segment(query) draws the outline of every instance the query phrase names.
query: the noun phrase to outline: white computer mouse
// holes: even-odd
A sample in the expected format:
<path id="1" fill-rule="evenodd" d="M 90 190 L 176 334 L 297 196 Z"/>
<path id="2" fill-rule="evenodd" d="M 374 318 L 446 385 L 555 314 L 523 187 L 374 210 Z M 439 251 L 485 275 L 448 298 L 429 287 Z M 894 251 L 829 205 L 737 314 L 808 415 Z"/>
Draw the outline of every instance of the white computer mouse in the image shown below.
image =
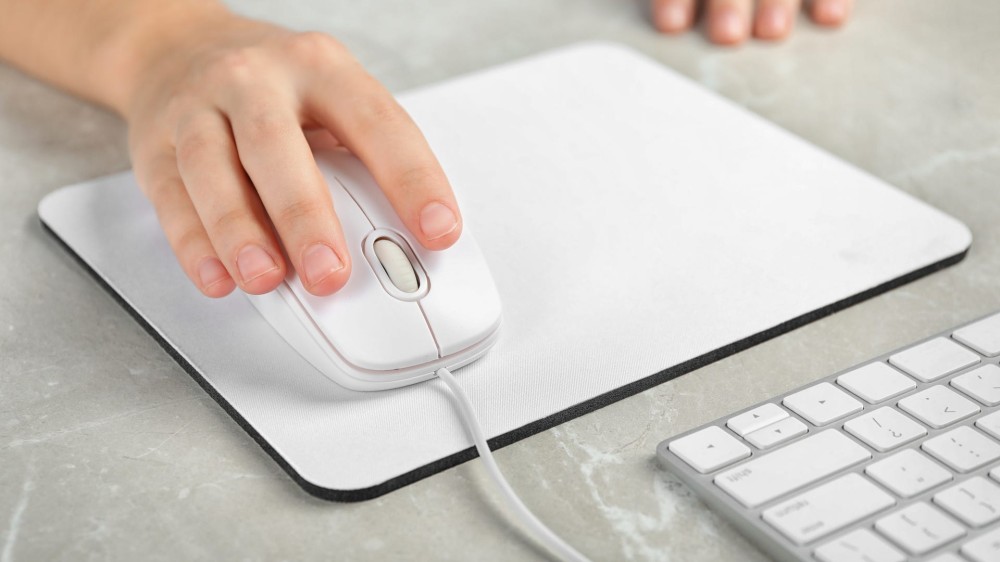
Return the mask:
<path id="1" fill-rule="evenodd" d="M 320 297 L 307 292 L 293 271 L 276 290 L 264 295 L 247 295 L 258 311 L 296 351 L 327 377 L 349 389 L 365 391 L 391 389 L 428 380 L 440 368 L 456 369 L 482 357 L 498 339 L 502 304 L 484 256 L 466 225 L 459 240 L 445 251 L 426 251 L 409 233 L 363 164 L 345 151 L 321 150 L 315 156 L 328 186 L 354 263 L 349 282 L 335 295 Z"/>

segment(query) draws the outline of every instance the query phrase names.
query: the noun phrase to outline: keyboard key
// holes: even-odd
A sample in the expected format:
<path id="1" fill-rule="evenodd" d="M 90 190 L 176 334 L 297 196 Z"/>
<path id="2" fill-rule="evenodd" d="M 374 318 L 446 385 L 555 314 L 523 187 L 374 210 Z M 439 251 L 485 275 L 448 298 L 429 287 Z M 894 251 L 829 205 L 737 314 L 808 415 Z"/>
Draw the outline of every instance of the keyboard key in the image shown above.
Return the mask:
<path id="1" fill-rule="evenodd" d="M 903 410 L 929 425 L 935 428 L 941 428 L 978 413 L 980 409 L 976 404 L 944 386 L 933 386 L 922 391 L 900 400 L 898 406 Z"/>
<path id="2" fill-rule="evenodd" d="M 906 449 L 872 464 L 865 468 L 865 474 L 903 498 L 912 497 L 952 479 L 952 473 L 928 457 L 913 449 Z"/>
<path id="3" fill-rule="evenodd" d="M 814 556 L 822 562 L 905 562 L 907 556 L 866 528 L 860 528 L 815 549 Z"/>
<path id="4" fill-rule="evenodd" d="M 970 526 L 979 527 L 1000 520 L 1000 487 L 980 476 L 976 476 L 942 491 L 934 495 L 933 499 L 934 503 L 942 507 Z"/>
<path id="5" fill-rule="evenodd" d="M 826 430 L 722 472 L 714 478 L 714 483 L 746 507 L 755 507 L 863 461 L 871 458 L 871 453 L 838 430 Z"/>
<path id="6" fill-rule="evenodd" d="M 689 464 L 700 473 L 707 473 L 729 465 L 736 461 L 750 456 L 751 452 L 750 448 L 717 426 L 712 426 L 673 441 L 668 446 L 669 450 Z"/>
<path id="7" fill-rule="evenodd" d="M 963 426 L 927 440 L 922 445 L 923 449 L 955 470 L 961 472 L 969 472 L 1000 458 L 1000 445 L 991 439 L 969 427 Z"/>
<path id="8" fill-rule="evenodd" d="M 749 442 L 760 449 L 766 449 L 794 438 L 806 433 L 808 429 L 804 423 L 796 418 L 790 417 L 786 418 L 768 426 L 757 430 L 747 435 L 746 438 Z"/>
<path id="9" fill-rule="evenodd" d="M 878 403 L 916 388 L 915 381 L 887 364 L 883 362 L 874 362 L 841 375 L 836 379 L 838 384 L 870 403 Z"/>
<path id="10" fill-rule="evenodd" d="M 729 419 L 727 423 L 727 427 L 739 435 L 743 437 L 750 433 L 765 427 L 790 416 L 788 412 L 776 404 L 771 403 L 767 403 Z"/>
<path id="11" fill-rule="evenodd" d="M 896 354 L 889 358 L 889 362 L 898 368 L 924 382 L 930 382 L 970 366 L 977 364 L 981 360 L 978 355 L 956 343 L 944 337 L 939 337 Z"/>
<path id="12" fill-rule="evenodd" d="M 989 475 L 992 479 L 999 481 L 1000 481 L 1000 466 L 999 466 L 990 470 Z"/>
<path id="13" fill-rule="evenodd" d="M 837 388 L 828 382 L 824 382 L 788 396 L 783 400 L 783 404 L 813 424 L 820 426 L 859 411 L 863 408 L 862 403 Z"/>
<path id="14" fill-rule="evenodd" d="M 995 562 L 1000 559 L 1000 528 L 996 528 L 964 544 L 961 548 L 961 553 L 974 562 Z"/>
<path id="15" fill-rule="evenodd" d="M 892 407 L 883 407 L 869 413 L 855 418 L 844 424 L 844 429 L 878 451 L 885 452 L 928 434 L 926 428 Z"/>
<path id="16" fill-rule="evenodd" d="M 793 497 L 766 510 L 761 514 L 764 520 L 796 544 L 802 545 L 823 537 L 861 519 L 885 509 L 895 504 L 895 499 L 862 476 L 852 473 Z M 850 497 L 850 501 L 843 500 Z"/>
<path id="17" fill-rule="evenodd" d="M 975 422 L 976 427 L 981 429 L 995 438 L 1000 439 L 1000 411 L 983 416 Z"/>
<path id="18" fill-rule="evenodd" d="M 913 555 L 921 555 L 965 535 L 965 529 L 950 517 L 925 502 L 919 502 L 908 506 L 876 521 L 875 526 L 876 530 Z"/>
<path id="19" fill-rule="evenodd" d="M 988 364 L 952 379 L 950 384 L 984 404 L 991 406 L 995 406 L 1000 403 L 1000 366 Z"/>
<path id="20" fill-rule="evenodd" d="M 955 331 L 951 336 L 956 340 L 989 357 L 1000 355 L 1000 313 L 992 316 Z"/>

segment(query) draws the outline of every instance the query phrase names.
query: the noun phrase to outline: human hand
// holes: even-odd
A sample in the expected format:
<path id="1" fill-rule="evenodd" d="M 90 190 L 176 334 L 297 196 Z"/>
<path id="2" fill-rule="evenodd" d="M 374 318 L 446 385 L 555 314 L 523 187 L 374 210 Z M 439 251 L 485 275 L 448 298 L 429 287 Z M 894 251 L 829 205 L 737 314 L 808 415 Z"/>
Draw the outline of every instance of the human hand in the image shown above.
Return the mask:
<path id="1" fill-rule="evenodd" d="M 694 24 L 699 11 L 703 11 L 706 22 L 706 33 L 710 41 L 718 44 L 733 45 L 741 43 L 752 34 L 756 39 L 771 40 L 781 40 L 790 33 L 803 1 L 814 23 L 824 26 L 839 26 L 845 22 L 851 11 L 853 0 L 756 0 L 652 0 L 652 15 L 655 26 L 661 31 L 667 33 L 678 33 L 690 29 Z"/>
<path id="2" fill-rule="evenodd" d="M 182 268 L 205 296 L 222 297 L 238 286 L 247 293 L 260 294 L 275 289 L 292 266 L 312 294 L 329 295 L 347 283 L 351 268 L 350 256 L 328 191 L 312 155 L 307 136 L 343 145 L 365 163 L 408 229 L 423 246 L 436 251 L 453 245 L 462 231 L 462 220 L 448 180 L 419 130 L 390 94 L 333 38 L 319 33 L 297 33 L 269 24 L 229 15 L 195 22 L 162 49 L 151 49 L 121 110 L 129 124 L 130 149 L 137 180 L 155 208 L 162 227 Z"/>

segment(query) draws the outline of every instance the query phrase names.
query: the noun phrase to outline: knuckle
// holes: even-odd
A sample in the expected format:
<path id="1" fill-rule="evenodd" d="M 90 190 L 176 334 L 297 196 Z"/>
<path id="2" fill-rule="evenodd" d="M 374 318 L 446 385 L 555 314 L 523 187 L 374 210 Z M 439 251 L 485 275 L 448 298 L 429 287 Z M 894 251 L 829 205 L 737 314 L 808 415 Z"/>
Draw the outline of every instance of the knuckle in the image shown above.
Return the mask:
<path id="1" fill-rule="evenodd" d="M 389 124 L 397 123 L 406 119 L 406 115 L 402 109 L 395 100 L 388 96 L 372 96 L 356 102 L 355 109 L 356 114 L 360 117 L 361 121 L 373 127 L 379 127 Z"/>
<path id="2" fill-rule="evenodd" d="M 258 55 L 253 48 L 241 47 L 227 50 L 213 57 L 206 65 L 205 76 L 210 86 L 216 87 L 220 84 L 232 83 L 243 84 L 252 82 L 256 73 Z"/>
<path id="3" fill-rule="evenodd" d="M 436 191 L 443 181 L 442 173 L 434 167 L 428 166 L 417 166 L 406 170 L 399 174 L 396 184 L 398 188 L 405 193 L 419 193 L 432 190 Z"/>
<path id="4" fill-rule="evenodd" d="M 310 31 L 292 34 L 285 40 L 285 49 L 294 59 L 312 66 L 327 64 L 351 57 L 345 46 L 334 38 L 321 32 Z"/>
<path id="5" fill-rule="evenodd" d="M 257 108 L 249 111 L 247 115 L 240 119 L 240 133 L 253 143 L 257 143 L 273 139 L 289 131 L 289 121 L 283 113 L 268 110 L 264 108 Z"/>
<path id="6" fill-rule="evenodd" d="M 199 127 L 195 123 L 178 132 L 175 151 L 178 161 L 189 161 L 195 158 L 213 145 L 213 140 L 205 127 Z"/>
<path id="7" fill-rule="evenodd" d="M 188 227 L 175 235 L 172 242 L 173 249 L 179 260 L 183 262 L 186 258 L 193 258 L 200 254 L 205 244 L 204 233 L 200 228 L 192 227 Z"/>
<path id="8" fill-rule="evenodd" d="M 178 179 L 171 177 L 155 177 L 141 182 L 141 186 L 147 197 L 155 206 L 173 197 L 177 191 L 184 189 L 183 185 Z"/>
<path id="9" fill-rule="evenodd" d="M 323 203 L 315 199 L 300 199 L 291 202 L 283 206 L 279 211 L 275 217 L 280 224 L 287 225 L 294 225 L 320 215 L 324 212 Z"/>
<path id="10" fill-rule="evenodd" d="M 246 228 L 250 218 L 244 210 L 239 208 L 228 208 L 213 216 L 208 226 L 210 231 L 217 235 L 237 233 Z"/>
<path id="11" fill-rule="evenodd" d="M 187 85 L 180 85 L 166 97 L 162 114 L 168 122 L 176 123 L 182 121 L 185 117 L 195 112 L 200 105 L 204 105 L 199 96 Z"/>

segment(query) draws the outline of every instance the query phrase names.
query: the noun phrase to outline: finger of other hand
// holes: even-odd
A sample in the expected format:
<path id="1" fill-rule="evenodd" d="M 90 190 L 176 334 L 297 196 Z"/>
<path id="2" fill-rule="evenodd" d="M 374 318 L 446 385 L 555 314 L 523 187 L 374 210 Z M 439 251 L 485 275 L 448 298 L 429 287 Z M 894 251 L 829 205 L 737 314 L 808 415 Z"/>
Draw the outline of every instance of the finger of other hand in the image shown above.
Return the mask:
<path id="1" fill-rule="evenodd" d="M 759 0 L 754 17 L 754 36 L 760 39 L 769 40 L 778 40 L 787 37 L 791 31 L 800 8 L 800 0 Z"/>
<path id="2" fill-rule="evenodd" d="M 849 18 L 853 5 L 853 0 L 814 0 L 810 3 L 809 10 L 810 16 L 814 22 L 820 25 L 835 27 L 843 24 Z"/>
<path id="3" fill-rule="evenodd" d="M 733 45 L 741 43 L 747 39 L 751 29 L 751 14 L 752 0 L 708 0 L 706 15 L 707 34 L 710 41 L 717 44 L 728 45 Z"/>
<path id="4" fill-rule="evenodd" d="M 652 0 L 652 19 L 654 24 L 660 31 L 668 33 L 676 33 L 690 29 L 695 21 L 696 9 L 696 0 Z"/>

